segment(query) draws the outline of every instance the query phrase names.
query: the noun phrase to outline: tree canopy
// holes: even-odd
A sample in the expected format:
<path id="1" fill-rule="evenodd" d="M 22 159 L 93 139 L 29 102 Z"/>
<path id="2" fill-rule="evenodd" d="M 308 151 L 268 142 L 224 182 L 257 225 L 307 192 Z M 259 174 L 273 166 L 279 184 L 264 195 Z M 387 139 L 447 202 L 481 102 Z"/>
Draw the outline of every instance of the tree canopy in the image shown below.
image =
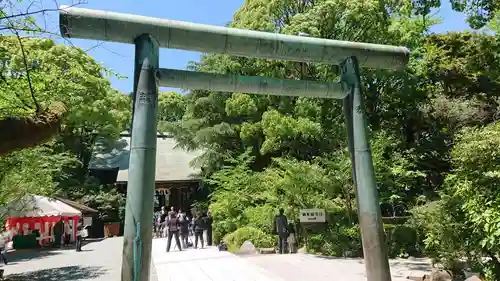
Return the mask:
<path id="1" fill-rule="evenodd" d="M 279 1 L 255 0 L 246 2 L 235 14 L 229 26 L 289 34 L 305 33 L 315 37 L 408 46 L 413 51 L 406 71 L 394 72 L 366 69 L 362 71 L 366 114 L 372 139 L 372 150 L 383 217 L 412 217 L 405 225 L 385 224 L 391 256 L 426 254 L 452 268 L 452 262 L 465 257 L 489 276 L 499 276 L 497 255 L 496 218 L 498 207 L 495 203 L 495 155 L 487 152 L 498 145 L 493 141 L 498 115 L 498 37 L 477 32 L 431 34 L 429 29 L 440 20 L 431 16 L 430 8 L 440 6 L 440 1 L 399 1 Z M 361 247 L 356 215 L 356 194 L 352 181 L 350 160 L 346 145 L 346 131 L 341 103 L 337 101 L 306 98 L 282 97 L 200 91 L 193 91 L 185 97 L 186 109 L 182 119 L 166 126 L 185 149 L 202 149 L 206 152 L 198 159 L 197 164 L 203 165 L 208 187 L 212 191 L 210 207 L 214 215 L 216 237 L 231 242 L 260 237 L 256 243 L 262 246 L 269 242 L 264 233 L 270 233 L 272 216 L 282 206 L 292 219 L 296 219 L 300 208 L 322 207 L 328 210 L 333 222 L 327 232 L 311 237 L 310 250 L 340 256 L 360 253 Z M 328 81 L 338 80 L 339 68 L 324 65 L 242 58 L 223 55 L 206 55 L 189 67 L 196 71 Z M 473 15 L 474 5 L 491 5 L 482 2 L 452 3 L 454 9 L 469 12 L 469 21 L 473 27 L 480 27 L 490 20 L 492 14 Z M 480 189 L 485 198 L 472 199 L 479 191 L 476 186 L 485 186 Z M 484 171 L 473 166 L 490 163 Z M 492 258 L 491 263 L 484 264 L 480 257 Z M 490 206 L 487 213 L 479 206 Z"/>
<path id="2" fill-rule="evenodd" d="M 130 118 L 130 103 L 128 97 L 111 88 L 105 69 L 79 48 L 57 44 L 49 39 L 32 39 L 15 36 L 2 36 L 0 40 L 0 53 L 2 68 L 0 85 L 0 145 L 2 153 L 11 153 L 0 158 L 2 168 L 0 174 L 1 204 L 20 198 L 27 194 L 53 195 L 61 192 L 67 195 L 84 183 L 93 143 L 98 135 L 110 139 L 115 139 L 128 123 Z M 36 126 L 30 125 L 29 120 L 33 121 Z M 29 148 L 12 152 L 18 148 Z M 73 193 L 71 197 L 79 196 Z M 43 117 L 52 118 L 48 120 Z"/>

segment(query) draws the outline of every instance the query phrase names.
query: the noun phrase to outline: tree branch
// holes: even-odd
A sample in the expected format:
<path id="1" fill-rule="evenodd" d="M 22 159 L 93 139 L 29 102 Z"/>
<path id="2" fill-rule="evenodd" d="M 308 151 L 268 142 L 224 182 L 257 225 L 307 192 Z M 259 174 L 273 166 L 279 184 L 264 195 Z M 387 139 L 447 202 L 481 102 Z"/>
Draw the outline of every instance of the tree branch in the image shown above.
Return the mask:
<path id="1" fill-rule="evenodd" d="M 62 9 L 57 8 L 55 9 L 43 9 L 31 12 L 29 12 L 14 14 L 2 17 L 0 17 L 0 21 L 3 20 L 10 20 L 19 17 L 24 17 L 42 13 L 42 14 L 50 12 L 57 12 L 61 10 Z M 68 6 L 68 8 L 78 5 L 82 4 L 86 4 L 85 0 Z"/>
<path id="2" fill-rule="evenodd" d="M 25 109 L 33 109 L 19 94 L 18 92 L 14 91 L 14 95 L 22 102 L 24 110 Z M 0 78 L 7 86 L 11 86 L 10 85 L 7 79 L 3 74 L 3 72 L 5 68 L 5 63 L 4 63 L 2 68 L 0 71 Z"/>
<path id="3" fill-rule="evenodd" d="M 30 76 L 30 70 L 29 72 L 28 62 L 24 48 L 21 38 L 18 31 L 15 31 L 16 36 L 20 45 L 21 50 L 25 67 L 26 74 L 31 96 L 35 105 L 36 111 L 37 113 L 40 112 L 40 107 L 37 100 L 36 99 L 35 95 Z"/>

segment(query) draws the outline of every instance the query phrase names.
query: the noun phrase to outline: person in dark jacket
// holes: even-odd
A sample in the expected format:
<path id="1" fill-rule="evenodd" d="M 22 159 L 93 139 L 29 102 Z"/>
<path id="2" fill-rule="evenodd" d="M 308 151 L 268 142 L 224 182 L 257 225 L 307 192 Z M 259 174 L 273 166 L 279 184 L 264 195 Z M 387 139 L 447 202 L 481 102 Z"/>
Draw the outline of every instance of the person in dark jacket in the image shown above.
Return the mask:
<path id="1" fill-rule="evenodd" d="M 54 243 L 55 247 L 62 247 L 62 240 L 64 232 L 64 223 L 61 218 L 60 220 L 56 222 L 53 228 L 54 238 Z"/>
<path id="2" fill-rule="evenodd" d="M 275 230 L 279 237 L 279 249 L 280 255 L 284 253 L 287 246 L 288 228 L 288 220 L 286 216 L 284 214 L 284 209 L 281 208 L 279 211 L 279 216 L 278 214 L 275 218 L 274 225 Z"/>
<path id="3" fill-rule="evenodd" d="M 206 234 L 207 242 L 207 246 L 212 246 L 212 229 L 213 219 L 210 211 L 208 211 L 206 216 L 205 219 Z"/>
<path id="4" fill-rule="evenodd" d="M 187 248 L 188 246 L 189 228 L 190 223 L 188 219 L 186 214 L 183 214 L 180 218 L 180 230 L 181 240 L 183 248 Z"/>
<path id="5" fill-rule="evenodd" d="M 203 217 L 199 214 L 198 213 L 193 221 L 193 231 L 195 235 L 195 239 L 194 248 L 197 248 L 198 244 L 199 239 L 201 243 L 201 247 L 204 248 L 204 244 L 203 233 L 205 229 L 205 226 Z"/>
<path id="6" fill-rule="evenodd" d="M 167 248 L 167 253 L 168 251 L 169 253 L 172 240 L 173 237 L 175 237 L 177 247 L 180 251 L 182 250 L 180 241 L 179 236 L 180 223 L 175 213 L 171 213 L 169 218 L 166 223 L 166 226 L 168 231 Z"/>

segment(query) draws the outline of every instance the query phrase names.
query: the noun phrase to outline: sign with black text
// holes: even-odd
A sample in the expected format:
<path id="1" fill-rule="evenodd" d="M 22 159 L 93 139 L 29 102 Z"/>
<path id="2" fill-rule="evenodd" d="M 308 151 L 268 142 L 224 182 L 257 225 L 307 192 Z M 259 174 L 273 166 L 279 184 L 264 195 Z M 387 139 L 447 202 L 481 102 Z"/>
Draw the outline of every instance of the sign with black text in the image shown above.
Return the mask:
<path id="1" fill-rule="evenodd" d="M 322 223 L 326 222 L 326 213 L 324 209 L 320 209 L 317 208 L 313 209 L 301 209 L 300 212 L 300 222 L 303 223 Z"/>

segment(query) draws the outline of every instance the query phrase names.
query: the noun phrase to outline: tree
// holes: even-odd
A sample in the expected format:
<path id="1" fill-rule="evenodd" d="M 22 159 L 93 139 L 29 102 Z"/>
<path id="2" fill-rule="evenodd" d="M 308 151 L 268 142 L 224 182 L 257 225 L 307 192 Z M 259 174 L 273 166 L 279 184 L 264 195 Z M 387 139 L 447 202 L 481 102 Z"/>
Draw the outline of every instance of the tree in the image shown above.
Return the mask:
<path id="1" fill-rule="evenodd" d="M 126 96 L 111 89 L 109 82 L 102 73 L 106 70 L 78 48 L 55 44 L 51 39 L 34 39 L 22 38 L 20 42 L 17 37 L 0 37 L 0 49 L 3 53 L 2 62 L 3 67 L 2 74 L 4 85 L 0 91 L 1 102 L 0 109 L 1 118 L 23 116 L 29 116 L 37 111 L 36 106 L 45 107 L 52 104 L 63 104 L 68 111 L 62 123 L 62 132 L 66 133 L 75 129 L 75 124 L 83 124 L 86 128 L 77 128 L 81 133 L 93 134 L 116 135 L 122 125 L 129 117 L 127 113 L 128 103 Z M 29 64 L 29 71 L 26 72 L 25 63 Z M 29 73 L 31 80 L 26 79 Z"/>
<path id="2" fill-rule="evenodd" d="M 467 252 L 451 243 L 470 230 L 470 218 L 454 223 L 452 216 L 461 214 L 461 206 L 444 200 L 450 194 L 443 192 L 449 184 L 449 175 L 454 173 L 453 150 L 459 133 L 466 127 L 484 126 L 496 121 L 498 114 L 498 43 L 495 37 L 483 34 L 470 33 L 428 34 L 429 28 L 439 20 L 430 17 L 430 7 L 440 3 L 408 1 L 391 2 L 377 1 L 259 1 L 246 1 L 229 26 L 290 34 L 306 33 L 314 37 L 410 46 L 412 54 L 408 68 L 400 72 L 377 71 L 366 69 L 362 71 L 366 110 L 383 216 L 408 216 L 410 211 L 419 206 L 438 206 L 452 214 L 434 213 L 426 217 L 425 227 L 451 223 L 433 245 L 444 244 L 450 250 L 456 250 L 454 259 Z M 321 186 L 322 205 L 330 207 L 340 225 L 315 238 L 316 249 L 339 256 L 360 249 L 356 218 L 351 213 L 356 210 L 349 155 L 346 150 L 346 137 L 341 105 L 336 101 L 200 91 L 192 91 L 186 98 L 187 109 L 182 119 L 170 128 L 174 136 L 185 148 L 201 148 L 207 152 L 197 162 L 204 167 L 212 193 L 211 202 L 220 222 L 219 235 L 247 227 L 258 228 L 265 233 L 267 227 L 253 222 L 261 220 L 266 221 L 265 213 L 272 212 L 278 203 L 297 208 L 302 193 L 314 197 L 317 191 L 309 186 Z M 339 68 L 322 65 L 240 58 L 222 55 L 206 55 L 197 63 L 190 64 L 194 71 L 270 76 L 281 78 L 332 81 L 338 78 Z M 407 231 L 391 237 L 413 237 L 411 241 L 389 241 L 392 255 L 404 254 L 421 248 L 415 230 L 404 226 L 391 226 L 387 231 Z M 440 248 L 428 247 L 426 254 L 438 258 Z M 432 237 L 424 232 L 419 234 L 429 241 Z M 477 2 L 467 1 L 465 9 Z M 320 203 L 307 201 L 304 205 Z M 314 176 L 304 171 L 315 171 Z"/>
<path id="3" fill-rule="evenodd" d="M 414 210 L 416 223 L 427 232 L 426 245 L 427 250 L 437 259 L 443 261 L 451 267 L 458 260 L 466 258 L 472 267 L 479 267 L 492 280 L 497 280 L 500 275 L 500 262 L 498 258 L 500 237 L 497 226 L 499 222 L 500 212 L 498 179 L 500 172 L 500 167 L 497 161 L 500 131 L 499 123 L 494 123 L 482 128 L 467 128 L 462 131 L 452 153 L 453 172 L 447 176 L 445 187 L 442 191 L 441 200 L 425 205 Z M 484 257 L 490 258 L 485 262 Z"/>
<path id="4" fill-rule="evenodd" d="M 0 220 L 3 221 L 10 211 L 22 211 L 23 205 L 13 204 L 13 202 L 23 202 L 27 194 L 46 195 L 51 195 L 58 190 L 58 184 L 53 180 L 64 173 L 64 169 L 78 164 L 77 160 L 69 153 L 63 152 L 58 152 L 50 145 L 42 145 L 40 146 L 26 149 L 13 152 L 8 155 L 0 157 Z"/>
<path id="5" fill-rule="evenodd" d="M 40 131 L 24 131 L 21 139 L 17 139 L 8 134 L 1 134 L 0 141 L 7 153 L 13 148 L 24 148 L 17 143 L 37 137 L 32 135 L 37 133 L 53 140 L 43 145 L 22 150 L 0 157 L 0 161 L 5 161 L 5 173 L 3 178 L 6 200 L 13 200 L 27 194 L 53 195 L 58 194 L 71 199 L 79 199 L 92 190 L 87 183 L 87 170 L 93 144 L 97 136 L 102 136 L 104 140 L 115 140 L 131 119 L 129 98 L 110 87 L 110 83 L 106 76 L 106 70 L 80 49 L 57 44 L 49 39 L 32 39 L 13 36 L 0 38 L 0 48 L 2 55 L 2 67 L 3 87 L 0 88 L 0 116 L 3 123 L 16 124 L 13 120 L 24 123 L 26 119 L 37 120 L 43 116 L 37 113 L 37 108 L 50 108 L 55 105 L 64 106 L 65 114 L 52 117 L 57 136 L 48 133 L 46 123 L 42 123 Z M 6 146 L 12 143 L 18 146 Z M 37 142 L 29 145 L 41 144 Z"/>
<path id="6" fill-rule="evenodd" d="M 160 93 L 158 97 L 158 126 L 159 130 L 168 130 L 169 125 L 174 122 L 180 121 L 185 112 L 186 106 L 186 102 L 184 96 L 178 93 L 174 92 L 167 92 L 165 93 Z"/>
<path id="7" fill-rule="evenodd" d="M 0 156 L 16 149 L 32 147 L 51 138 L 59 132 L 60 122 L 67 109 L 64 103 L 59 102 L 40 104 L 37 99 L 30 71 L 33 66 L 32 62 L 28 62 L 28 55 L 23 44 L 23 35 L 33 35 L 37 34 L 52 35 L 50 31 L 41 28 L 36 22 L 36 16 L 44 17 L 46 13 L 59 11 L 58 7 L 33 10 L 33 7 L 40 7 L 32 2 L 26 6 L 26 10 L 22 5 L 22 1 L 3 1 L 3 5 L 0 5 L 0 30 L 5 34 L 11 33 L 17 40 L 17 44 L 2 44 L 0 51 L 0 60 L 2 60 L 2 67 L 0 71 L 0 85 L 12 94 L 17 95 L 18 101 L 6 100 L 0 101 L 1 110 L 0 115 L 0 131 L 3 137 L 0 149 Z M 15 58 L 16 73 L 10 73 L 11 53 L 5 49 L 7 47 L 19 49 Z M 15 78 L 18 82 L 24 79 L 28 82 L 24 85 L 19 85 L 10 79 Z M 30 95 L 21 97 L 20 92 L 28 90 Z M 72 5 L 80 5 L 80 0 Z M 31 138 L 26 138 L 26 134 L 31 134 Z M 7 75 L 15 77 L 5 77 Z"/>

